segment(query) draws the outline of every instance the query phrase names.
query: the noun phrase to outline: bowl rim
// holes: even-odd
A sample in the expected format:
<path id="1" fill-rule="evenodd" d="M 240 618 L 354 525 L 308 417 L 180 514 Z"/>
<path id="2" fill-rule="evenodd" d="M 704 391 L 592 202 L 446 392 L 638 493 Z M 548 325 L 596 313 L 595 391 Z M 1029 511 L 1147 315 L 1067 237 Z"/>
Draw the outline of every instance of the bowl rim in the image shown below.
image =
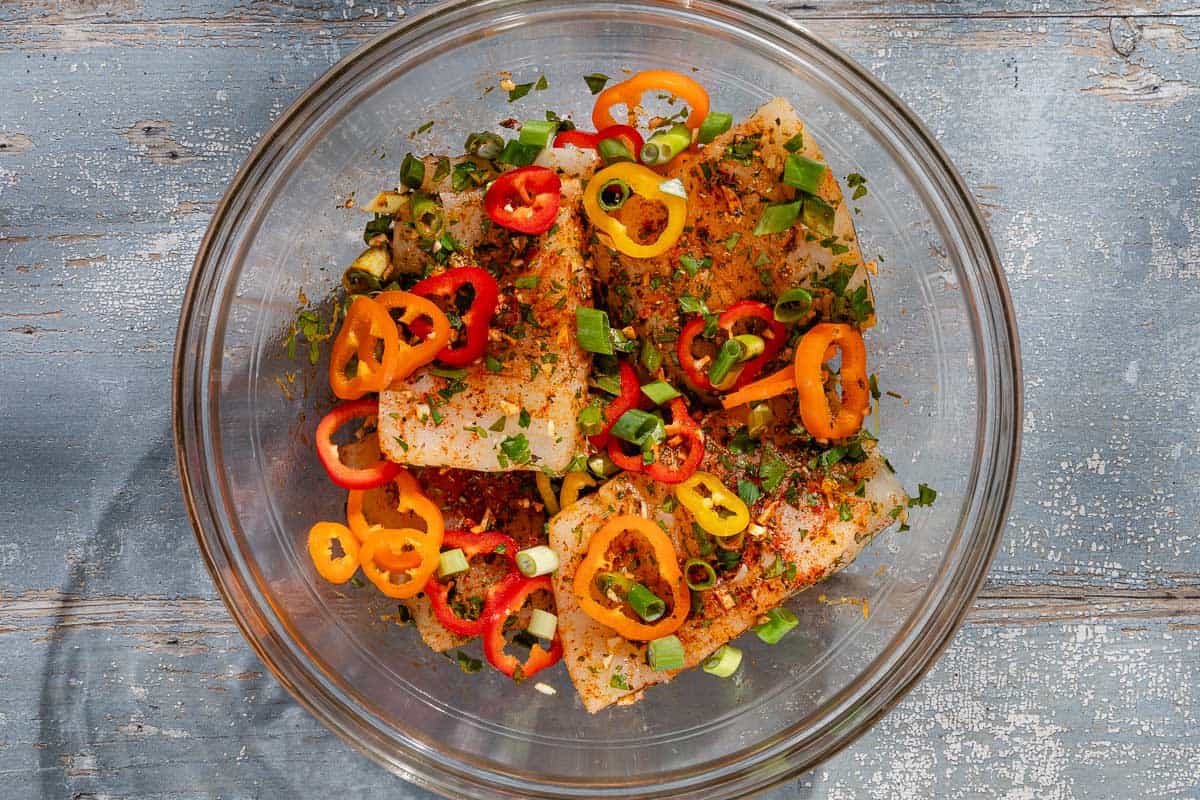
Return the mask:
<path id="1" fill-rule="evenodd" d="M 756 793 L 793 778 L 847 747 L 897 705 L 939 659 L 970 610 L 998 549 L 1013 496 L 1020 454 L 1023 387 L 1020 348 L 1014 309 L 1001 262 L 980 209 L 956 168 L 922 122 L 892 91 L 826 39 L 782 13 L 749 0 L 634 0 L 635 4 L 667 13 L 720 5 L 771 33 L 801 40 L 844 70 L 899 120 L 936 168 L 950 199 L 966 215 L 955 223 L 969 238 L 981 276 L 991 283 L 982 308 L 974 302 L 979 335 L 992 334 L 1000 374 L 1008 386 L 990 387 L 994 394 L 981 403 L 1008 411 L 1005 419 L 983 419 L 982 429 L 997 425 L 992 437 L 995 462 L 1007 468 L 995 471 L 976 531 L 988 534 L 987 548 L 969 562 L 968 579 L 955 598 L 955 612 L 924 628 L 895 659 L 893 667 L 856 701 L 871 708 L 864 715 L 846 707 L 814 736 L 801 740 L 793 730 L 776 736 L 784 741 L 756 753 L 750 764 L 709 772 L 698 767 L 674 777 L 656 776 L 654 784 L 633 780 L 603 787 L 538 783 L 533 789 L 539 797 L 628 796 L 628 792 L 654 788 L 654 796 L 664 798 L 703 793 Z M 200 244 L 183 298 L 172 366 L 172 416 L 177 467 L 184 501 L 201 554 L 226 608 L 257 656 L 298 703 L 356 750 L 411 782 L 446 795 L 484 791 L 498 797 L 529 797 L 528 774 L 519 783 L 499 774 L 447 763 L 411 746 L 398 756 L 391 742 L 365 723 L 366 712 L 352 710 L 305 671 L 304 665 L 284 649 L 265 646 L 277 633 L 257 620 L 262 611 L 231 568 L 239 560 L 218 536 L 214 543 L 205 533 L 222 515 L 204 480 L 204 442 L 194 441 L 205 404 L 188 396 L 188 372 L 198 353 L 189 346 L 212 310 L 197 306 L 207 287 L 205 268 L 226 245 L 244 204 L 243 189 L 263 170 L 282 133 L 309 117 L 308 105 L 379 46 L 439 19 L 459 14 L 527 7 L 535 15 L 538 0 L 448 0 L 381 31 L 335 63 L 288 106 L 251 149 L 221 198 Z M 801 761 L 795 755 L 815 738 L 830 739 L 831 732 L 849 722 L 853 724 Z M 336 710 L 349 711 L 357 724 L 350 727 L 337 718 Z M 908 628 L 930 601 L 928 597 L 911 615 Z M 853 683 L 826 704 L 833 707 Z"/>

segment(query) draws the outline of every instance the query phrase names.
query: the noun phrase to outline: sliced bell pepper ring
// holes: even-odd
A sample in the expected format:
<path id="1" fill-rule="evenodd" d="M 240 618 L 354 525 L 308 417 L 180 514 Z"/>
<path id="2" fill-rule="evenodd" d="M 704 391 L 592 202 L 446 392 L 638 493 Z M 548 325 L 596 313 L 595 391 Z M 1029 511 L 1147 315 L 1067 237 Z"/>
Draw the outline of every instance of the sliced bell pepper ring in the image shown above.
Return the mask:
<path id="1" fill-rule="evenodd" d="M 748 508 L 738 495 L 727 488 L 716 475 L 706 472 L 698 471 L 677 486 L 674 491 L 678 500 L 689 512 L 698 525 L 713 536 L 724 538 L 738 535 L 748 526 L 750 519 Z"/>
<path id="2" fill-rule="evenodd" d="M 483 610 L 476 620 L 465 619 L 455 613 L 449 602 L 449 593 L 454 584 L 453 580 L 444 584 L 435 575 L 430 578 L 425 587 L 424 591 L 429 600 L 435 616 L 443 627 L 454 633 L 468 637 L 480 635 L 484 629 L 488 614 L 495 609 L 495 601 L 500 590 L 509 588 L 504 579 L 514 575 L 520 575 L 516 565 L 515 554 L 519 548 L 518 542 L 506 535 L 496 532 L 477 534 L 464 531 L 449 530 L 444 533 L 443 547 L 461 548 L 468 560 L 476 556 L 497 553 L 505 559 L 510 570 L 501 580 L 489 587 L 485 594 Z"/>
<path id="3" fill-rule="evenodd" d="M 403 339 L 398 340 L 400 355 L 392 381 L 403 380 L 413 373 L 416 369 L 429 363 L 447 346 L 451 338 L 451 327 L 447 317 L 440 308 L 426 297 L 414 293 L 399 291 L 385 291 L 374 297 L 375 301 L 390 313 L 397 309 L 403 309 L 403 314 L 395 322 L 407 326 L 415 333 L 419 326 L 421 341 L 418 345 L 410 345 Z M 412 324 L 420 319 L 424 323 L 417 327 Z"/>
<path id="4" fill-rule="evenodd" d="M 595 621 L 610 628 L 625 638 L 638 641 L 647 641 L 671 634 L 683 624 L 690 610 L 690 595 L 673 543 L 663 530 L 654 522 L 635 515 L 619 515 L 610 519 L 591 536 L 586 555 L 579 565 L 574 576 L 573 589 L 583 611 Z M 660 578 L 671 590 L 671 613 L 652 623 L 646 623 L 627 614 L 621 606 L 607 606 L 600 602 L 602 595 L 594 583 L 599 575 L 613 570 L 613 557 L 609 552 L 611 545 L 626 532 L 638 534 L 649 545 L 658 569 Z"/>
<path id="5" fill-rule="evenodd" d="M 620 252 L 636 258 L 651 258 L 667 252 L 679 239 L 687 222 L 687 199 L 661 190 L 662 176 L 645 166 L 628 162 L 621 162 L 609 166 L 594 175 L 588 183 L 583 195 L 583 204 L 590 221 L 604 240 Z M 668 214 L 667 225 L 656 240 L 649 244 L 641 244 L 631 237 L 625 224 L 602 208 L 600 195 L 611 180 L 623 180 L 634 193 L 647 200 L 660 202 L 666 207 Z"/>
<path id="6" fill-rule="evenodd" d="M 752 402 L 768 399 L 796 389 L 795 376 L 795 369 L 792 364 L 760 380 L 744 386 L 740 389 L 724 396 L 722 400 L 723 408 L 728 409 Z"/>
<path id="7" fill-rule="evenodd" d="M 515 578 L 511 576 L 497 585 L 493 599 L 495 606 L 486 615 L 483 633 L 483 645 L 485 657 L 498 670 L 519 682 L 558 662 L 562 658 L 563 644 L 557 630 L 548 651 L 538 643 L 533 644 L 528 658 L 523 664 L 514 656 L 505 652 L 504 626 L 509 617 L 518 612 L 532 593 L 540 590 L 553 594 L 553 588 L 549 574 L 533 578 L 525 578 L 518 573 Z"/>
<path id="8" fill-rule="evenodd" d="M 545 167 L 530 165 L 501 174 L 488 188 L 484 200 L 485 213 L 496 224 L 516 232 L 535 235 L 545 233 L 555 222 L 561 201 L 561 180 L 555 172 Z"/>
<path id="9" fill-rule="evenodd" d="M 856 329 L 846 324 L 821 323 L 806 332 L 797 345 L 794 364 L 796 385 L 798 390 L 801 418 L 806 430 L 817 439 L 838 439 L 853 435 L 859 430 L 870 401 L 866 368 L 866 354 L 864 341 Z M 841 403 L 836 416 L 832 411 L 825 393 L 823 364 L 827 359 L 831 346 L 840 349 L 842 358 L 840 371 Z"/>
<path id="10" fill-rule="evenodd" d="M 383 458 L 369 466 L 358 468 L 348 466 L 340 460 L 337 447 L 332 440 L 333 434 L 345 424 L 355 419 L 378 416 L 378 401 L 371 397 L 340 404 L 327 414 L 318 425 L 315 435 L 315 444 L 319 460 L 330 478 L 337 485 L 347 489 L 364 490 L 384 485 L 401 471 L 401 466 Z"/>
<path id="11" fill-rule="evenodd" d="M 589 443 L 598 450 L 607 446 L 611 438 L 610 431 L 617 420 L 626 412 L 636 407 L 640 399 L 640 385 L 636 372 L 628 362 L 620 361 L 619 366 L 620 394 L 612 400 L 604 410 L 604 423 L 600 432 L 589 437 Z"/>
<path id="12" fill-rule="evenodd" d="M 359 561 L 364 574 L 386 596 L 398 599 L 410 598 L 422 591 L 432 573 L 438 567 L 440 538 L 413 528 L 385 529 L 375 530 L 359 548 Z M 400 559 L 408 552 L 416 554 L 419 560 L 414 567 L 398 567 L 398 563 L 409 563 Z M 392 576 L 400 573 L 407 574 L 408 580 L 401 583 L 393 582 Z"/>
<path id="13" fill-rule="evenodd" d="M 619 440 L 611 437 L 607 447 L 609 458 L 620 468 L 630 472 L 647 474 L 653 480 L 667 484 L 677 484 L 687 479 L 698 469 L 705 452 L 704 438 L 701 428 L 690 415 L 683 398 L 675 398 L 670 402 L 671 422 L 666 425 L 664 442 L 653 447 L 653 461 L 647 465 L 641 453 L 630 455 L 625 453 Z M 686 447 L 685 453 L 676 465 L 669 465 L 663 458 L 664 445 L 675 447 Z"/>
<path id="14" fill-rule="evenodd" d="M 597 96 L 592 115 L 593 123 L 598 131 L 617 124 L 611 113 L 611 106 L 625 104 L 628 116 L 632 119 L 635 106 L 639 104 L 644 93 L 653 90 L 667 92 L 686 103 L 691 110 L 686 126 L 693 129 L 698 129 L 709 113 L 709 97 L 703 87 L 692 78 L 672 70 L 646 70 L 635 74 L 626 80 L 608 87 Z"/>
<path id="15" fill-rule="evenodd" d="M 773 310 L 761 302 L 750 300 L 743 300 L 735 303 L 718 316 L 718 328 L 725 332 L 729 338 L 733 338 L 735 326 L 742 321 L 757 319 L 764 323 L 765 327 L 760 334 L 764 341 L 764 351 L 754 358 L 737 365 L 721 387 L 714 387 L 702 362 L 693 352 L 693 345 L 707 324 L 703 318 L 697 317 L 687 322 L 681 330 L 676 346 L 676 353 L 680 364 L 689 380 L 697 390 L 714 391 L 721 389 L 737 390 L 753 381 L 761 371 L 764 365 L 777 355 L 787 342 L 787 327 L 774 320 Z"/>
<path id="16" fill-rule="evenodd" d="M 614 124 L 595 133 L 574 130 L 559 132 L 553 142 L 553 148 L 561 148 L 569 145 L 582 149 L 597 150 L 601 140 L 612 138 L 621 139 L 636 157 L 640 153 L 644 143 L 644 139 L 636 129 L 629 125 Z"/>
<path id="17" fill-rule="evenodd" d="M 386 309 L 371 298 L 359 295 L 352 303 L 331 348 L 329 379 L 332 390 L 337 397 L 344 400 L 358 399 L 369 392 L 381 391 L 391 383 L 400 363 L 400 344 L 397 329 Z M 346 375 L 352 359 L 356 359 L 353 378 Z M 376 352 L 378 344 L 382 344 L 382 353 L 377 357 Z"/>
<path id="18" fill-rule="evenodd" d="M 359 544 L 346 526 L 333 522 L 318 522 L 310 529 L 308 537 L 308 551 L 318 573 L 328 582 L 338 584 L 348 581 L 359 567 Z M 334 556 L 332 548 L 335 541 L 342 550 L 341 556 Z"/>
<path id="19" fill-rule="evenodd" d="M 460 315 L 466 332 L 465 342 L 460 345 L 447 345 L 437 353 L 436 359 L 449 366 L 465 366 L 483 356 L 487 346 L 489 325 L 498 305 L 499 290 L 495 279 L 486 271 L 477 267 L 454 268 L 422 280 L 412 287 L 412 293 L 425 297 L 441 298 L 452 307 L 459 291 L 465 286 L 471 286 L 475 294 L 470 307 Z M 423 326 L 414 326 L 414 330 L 423 335 Z"/>

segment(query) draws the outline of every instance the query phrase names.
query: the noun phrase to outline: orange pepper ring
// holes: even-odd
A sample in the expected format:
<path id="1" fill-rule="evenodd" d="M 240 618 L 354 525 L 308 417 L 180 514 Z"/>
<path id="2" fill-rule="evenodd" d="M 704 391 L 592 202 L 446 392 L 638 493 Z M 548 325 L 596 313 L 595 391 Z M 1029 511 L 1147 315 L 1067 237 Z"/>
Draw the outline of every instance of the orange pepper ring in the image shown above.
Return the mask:
<path id="1" fill-rule="evenodd" d="M 383 594 L 396 599 L 410 598 L 422 591 L 428 578 L 437 567 L 440 557 L 440 542 L 435 545 L 426 533 L 412 528 L 398 529 L 381 529 L 372 533 L 359 550 L 359 561 L 364 574 Z M 407 545 L 420 557 L 417 566 L 396 571 L 405 572 L 409 577 L 408 582 L 397 584 L 390 580 L 393 571 L 383 566 L 378 558 L 381 550 L 391 551 L 390 555 L 401 559 Z M 383 556 L 383 561 L 392 561 L 388 556 Z"/>
<path id="2" fill-rule="evenodd" d="M 399 359 L 391 381 L 404 380 L 418 368 L 433 361 L 437 355 L 450 341 L 451 327 L 447 317 L 437 305 L 427 298 L 410 292 L 398 291 L 385 291 L 376 296 L 374 300 L 388 312 L 401 307 L 405 311 L 396 322 L 407 326 L 419 318 L 427 318 L 431 324 L 421 343 L 414 346 L 399 338 Z"/>
<path id="3" fill-rule="evenodd" d="M 610 113 L 611 106 L 621 104 L 626 106 L 629 125 L 633 123 L 633 108 L 639 104 L 643 94 L 653 89 L 664 91 L 686 102 L 692 108 L 686 126 L 697 130 L 709 114 L 709 99 L 707 91 L 692 78 L 672 70 L 646 70 L 635 74 L 626 80 L 604 89 L 597 97 L 593 110 L 592 119 L 598 132 L 617 123 Z"/>
<path id="4" fill-rule="evenodd" d="M 375 532 L 386 528 L 381 524 L 368 522 L 363 511 L 364 490 L 349 490 L 347 498 L 347 521 L 350 529 L 361 545 Z M 408 570 L 419 565 L 421 559 L 410 551 L 397 555 L 388 549 L 374 553 L 375 563 L 387 571 L 395 572 Z"/>
<path id="5" fill-rule="evenodd" d="M 821 323 L 806 332 L 797 345 L 794 363 L 796 385 L 798 389 L 802 422 L 810 434 L 819 439 L 838 439 L 853 435 L 861 428 L 863 418 L 869 406 L 869 396 L 865 344 L 857 330 L 846 324 Z M 836 346 L 842 353 L 841 378 L 842 404 L 836 416 L 832 413 L 825 392 L 822 367 L 827 351 L 832 346 Z"/>
<path id="6" fill-rule="evenodd" d="M 322 578 L 331 583 L 338 584 L 348 581 L 359 567 L 360 548 L 357 540 L 345 526 L 334 522 L 318 522 L 310 528 L 307 545 L 309 553 L 315 567 Z M 333 557 L 331 549 L 332 543 L 337 540 L 344 554 L 339 557 Z"/>
<path id="7" fill-rule="evenodd" d="M 385 309 L 370 298 L 363 296 L 355 299 L 347 313 L 342 326 L 332 346 L 329 367 L 329 381 L 334 394 L 341 399 L 348 400 L 358 399 L 369 392 L 382 390 L 389 385 L 399 364 L 400 347 L 397 329 Z M 352 355 L 358 357 L 356 374 L 352 379 L 346 376 L 345 369 Z M 375 358 L 375 345 L 380 340 L 383 345 L 382 359 Z"/>
<path id="8" fill-rule="evenodd" d="M 581 608 L 593 620 L 612 629 L 617 633 L 630 640 L 647 641 L 671 634 L 683 624 L 690 610 L 690 595 L 678 562 L 678 557 L 673 543 L 656 523 L 638 516 L 625 514 L 610 518 L 590 539 L 586 556 L 580 563 L 575 573 L 573 588 Z M 602 571 L 608 570 L 612 564 L 606 553 L 614 539 L 628 531 L 639 533 L 649 543 L 658 563 L 660 577 L 671 586 L 673 598 L 672 614 L 652 624 L 647 624 L 626 615 L 620 607 L 607 607 L 596 601 L 591 590 L 593 579 Z"/>

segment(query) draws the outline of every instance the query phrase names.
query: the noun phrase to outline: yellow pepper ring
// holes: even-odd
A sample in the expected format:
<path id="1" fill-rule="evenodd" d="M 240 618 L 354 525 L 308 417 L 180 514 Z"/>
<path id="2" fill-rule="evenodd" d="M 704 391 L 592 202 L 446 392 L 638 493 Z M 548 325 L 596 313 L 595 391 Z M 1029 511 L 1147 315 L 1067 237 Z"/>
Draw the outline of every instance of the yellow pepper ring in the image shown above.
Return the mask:
<path id="1" fill-rule="evenodd" d="M 644 166 L 628 162 L 620 162 L 607 167 L 594 175 L 589 182 L 583 197 L 584 208 L 591 222 L 616 250 L 636 258 L 650 258 L 663 254 L 678 242 L 686 223 L 687 201 L 680 197 L 661 191 L 659 187 L 664 180 L 663 176 Z M 634 193 L 647 200 L 660 202 L 666 206 L 668 213 L 667 226 L 654 243 L 643 245 L 634 240 L 622 222 L 602 209 L 600 205 L 600 195 L 604 186 L 611 180 L 623 180 Z"/>
<path id="2" fill-rule="evenodd" d="M 717 476 L 702 471 L 698 471 L 674 488 L 675 494 L 680 503 L 689 511 L 695 522 L 711 535 L 722 538 L 737 536 L 748 526 L 750 519 L 749 510 L 739 496 L 728 489 Z"/>

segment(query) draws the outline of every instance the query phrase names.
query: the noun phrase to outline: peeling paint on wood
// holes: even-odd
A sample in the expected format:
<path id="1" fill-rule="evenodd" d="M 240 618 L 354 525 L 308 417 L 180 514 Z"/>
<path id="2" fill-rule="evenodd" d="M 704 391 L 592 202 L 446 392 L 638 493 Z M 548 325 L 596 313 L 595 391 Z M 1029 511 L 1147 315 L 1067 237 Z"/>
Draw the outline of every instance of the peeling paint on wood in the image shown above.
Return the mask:
<path id="1" fill-rule="evenodd" d="M 898 708 L 845 753 L 767 798 L 787 798 L 1200 798 L 1200 531 L 1200 402 L 1200 320 L 1191 301 L 1200 285 L 1200 57 L 1200 9 L 1186 0 L 959 0 L 815 0 L 773 3 L 837 42 L 900 94 L 938 136 L 986 210 L 1009 278 L 1021 325 L 1027 376 L 1024 456 L 1009 531 L 976 610 L 936 668 Z M 333 62 L 398 19 L 434 4 L 265 0 L 18 0 L 0 4 L 0 106 L 0 674 L 7 700 L 0 712 L 0 767 L 6 796 L 157 799 L 378 794 L 410 800 L 432 797 L 364 761 L 299 709 L 253 656 L 212 591 L 181 505 L 171 448 L 168 375 L 179 301 L 195 249 L 220 195 L 248 150 L 283 109 Z"/>

